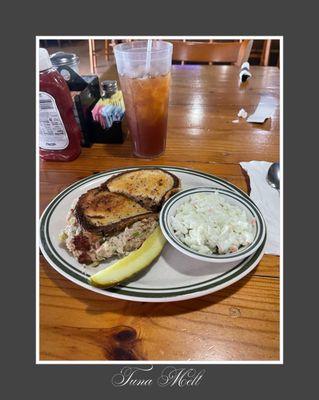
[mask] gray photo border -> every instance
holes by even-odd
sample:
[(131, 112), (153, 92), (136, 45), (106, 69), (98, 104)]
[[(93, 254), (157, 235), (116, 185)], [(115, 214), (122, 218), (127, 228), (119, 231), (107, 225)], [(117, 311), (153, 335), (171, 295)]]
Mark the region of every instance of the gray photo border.
[[(5, 172), (2, 187), (7, 189), (3, 197), (9, 204), (15, 215), (19, 213), (19, 224), (12, 223), (12, 212), (3, 213), (6, 229), (6, 238), (21, 238), (18, 248), (15, 240), (5, 240), (3, 269), (14, 276), (7, 278), (2, 286), (3, 304), (9, 306), (9, 312), (5, 308), (3, 326), (4, 357), (7, 366), (4, 385), (10, 390), (10, 397), (14, 398), (30, 394), (35, 398), (70, 398), (85, 399), (89, 396), (138, 394), (142, 398), (152, 392), (186, 397), (209, 394), (227, 399), (232, 397), (257, 398), (282, 397), (290, 387), (304, 398), (314, 383), (315, 368), (311, 369), (308, 364), (314, 351), (315, 330), (310, 326), (317, 315), (315, 297), (318, 269), (311, 260), (311, 252), (299, 251), (305, 249), (316, 249), (315, 236), (309, 234), (313, 215), (306, 212), (316, 205), (310, 194), (305, 195), (301, 188), (304, 182), (309, 186), (311, 172), (315, 171), (316, 147), (304, 142), (315, 135), (316, 129), (312, 125), (317, 103), (315, 85), (317, 52), (313, 51), (316, 20), (316, 13), (309, 5), (300, 10), (291, 5), (268, 1), (260, 11), (255, 2), (248, 1), (244, 3), (223, 4), (223, 8), (212, 4), (207, 8), (203, 5), (185, 4), (182, 11), (178, 4), (169, 3), (156, 9), (156, 18), (146, 18), (146, 5), (131, 3), (125, 6), (125, 14), (119, 18), (123, 5), (113, 7), (114, 18), (108, 18), (112, 7), (105, 4), (106, 13), (98, 12), (89, 21), (87, 12), (80, 12), (80, 3), (76, 11), (71, 3), (62, 3), (59, 9), (57, 2), (50, 13), (42, 7), (37, 10), (26, 4), (8, 14), (7, 35), (3, 35), (5, 50), (9, 56), (6, 71), (9, 78), (4, 80), (5, 103), (10, 106), (3, 115), (3, 135), (5, 139), (3, 158)], [(285, 153), (284, 234), (285, 304), (284, 365), (215, 365), (205, 366), (206, 374), (201, 384), (195, 387), (181, 388), (162, 388), (155, 386), (150, 388), (114, 387), (111, 383), (112, 376), (119, 372), (120, 365), (78, 366), (47, 366), (35, 364), (35, 164), (35, 102), (31, 101), (35, 85), (35, 35), (88, 35), (113, 35), (143, 34), (162, 35), (268, 35), (284, 35), (285, 44), (284, 89)], [(311, 279), (301, 285), (299, 272), (301, 268), (311, 268)], [(18, 97), (23, 99), (23, 107), (19, 108), (19, 124), (17, 118), (16, 102)], [(158, 376), (164, 366), (153, 366), (154, 377)], [(311, 56), (314, 61), (305, 65), (305, 55)], [(307, 206), (300, 211), (301, 200), (307, 200)], [(306, 166), (306, 173), (299, 165)], [(300, 22), (304, 21), (302, 31)], [(32, 14), (34, 21), (30, 22)]]

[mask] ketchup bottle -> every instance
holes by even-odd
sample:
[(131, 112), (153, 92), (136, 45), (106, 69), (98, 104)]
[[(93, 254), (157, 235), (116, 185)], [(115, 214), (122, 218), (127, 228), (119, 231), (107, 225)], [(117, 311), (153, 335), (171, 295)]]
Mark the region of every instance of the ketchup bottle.
[(40, 157), (45, 160), (60, 161), (69, 161), (73, 160), (79, 156), (81, 152), (81, 136), (80, 129), (75, 119), (73, 112), (73, 103), (69, 89), (63, 77), (53, 68), (47, 49), (39, 48), (39, 55), (40, 85), (39, 100), (39, 124), (40, 136), (39, 140), (40, 152)]

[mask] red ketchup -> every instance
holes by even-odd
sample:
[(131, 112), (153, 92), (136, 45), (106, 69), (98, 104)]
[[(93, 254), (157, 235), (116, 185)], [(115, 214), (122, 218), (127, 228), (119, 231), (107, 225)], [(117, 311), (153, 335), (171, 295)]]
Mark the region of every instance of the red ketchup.
[(60, 161), (69, 161), (73, 160), (79, 156), (81, 152), (81, 136), (80, 129), (75, 119), (73, 112), (73, 103), (69, 89), (63, 77), (53, 67), (47, 50), (40, 48), (39, 53), (40, 86), (39, 99), (39, 130), (40, 135), (39, 139), (40, 157), (45, 160)]

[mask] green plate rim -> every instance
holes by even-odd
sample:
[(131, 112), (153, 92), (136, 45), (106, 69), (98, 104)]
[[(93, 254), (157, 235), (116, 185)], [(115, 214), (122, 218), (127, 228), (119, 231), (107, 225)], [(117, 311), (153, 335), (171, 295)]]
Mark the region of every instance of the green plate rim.
[[(177, 172), (187, 173), (201, 177), (207, 178), (220, 184), (226, 187), (226, 190), (230, 188), (236, 193), (244, 196), (246, 200), (259, 210), (246, 193), (232, 184), (223, 179), (207, 173), (183, 167), (156, 165), (151, 166), (124, 167), (107, 170), (84, 178), (68, 186), (51, 201), (42, 214), (40, 221), (40, 246), (43, 254), (49, 263), (56, 269), (61, 272), (62, 271), (76, 280), (78, 280), (89, 289), (96, 289), (88, 283), (88, 274), (81, 274), (81, 272), (66, 261), (62, 259), (63, 263), (67, 263), (68, 267), (62, 264), (52, 253), (52, 248), (56, 254), (60, 259), (60, 255), (56, 252), (47, 232), (47, 239), (45, 233), (49, 225), (51, 215), (56, 207), (62, 199), (75, 189), (91, 181), (101, 177), (110, 175), (120, 171), (127, 170), (159, 168)], [(156, 288), (137, 288), (131, 287), (121, 284), (111, 288), (101, 290), (106, 293), (114, 293), (132, 297), (158, 298), (173, 297), (190, 294), (196, 292), (200, 292), (224, 283), (234, 278), (248, 269), (258, 258), (262, 252), (266, 239), (266, 231), (265, 237), (263, 242), (257, 251), (223, 274), (205, 281), (194, 284), (181, 287), (160, 289)], [(162, 293), (155, 293), (152, 291), (162, 291)], [(225, 278), (221, 279), (224, 275), (229, 275)], [(205, 285), (208, 281), (208, 285), (197, 287), (200, 285)], [(172, 292), (166, 292), (170, 290), (175, 290)], [(138, 292), (133, 291), (138, 289)], [(232, 273), (235, 269), (237, 271)], [(196, 287), (191, 289), (190, 287)]]

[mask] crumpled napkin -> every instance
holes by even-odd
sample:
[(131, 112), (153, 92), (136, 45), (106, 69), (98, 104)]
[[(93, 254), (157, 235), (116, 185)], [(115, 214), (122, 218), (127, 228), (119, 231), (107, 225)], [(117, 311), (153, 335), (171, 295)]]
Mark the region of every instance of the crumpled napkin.
[(267, 228), (267, 240), (265, 248), (265, 253), (269, 254), (280, 255), (280, 195), (278, 191), (270, 186), (266, 180), (268, 170), (271, 164), (270, 162), (260, 161), (251, 161), (249, 162), (240, 162), (240, 164), (244, 170), (246, 170), (250, 180), (251, 191), (250, 196), (262, 213), (266, 222)]

